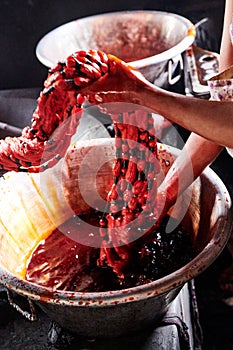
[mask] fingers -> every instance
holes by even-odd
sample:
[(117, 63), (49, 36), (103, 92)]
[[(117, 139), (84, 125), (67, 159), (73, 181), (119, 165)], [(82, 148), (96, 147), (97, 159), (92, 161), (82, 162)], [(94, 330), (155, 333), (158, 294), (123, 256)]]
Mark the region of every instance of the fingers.
[(138, 91), (139, 86), (145, 86), (146, 81), (142, 74), (127, 64), (116, 57), (108, 54), (109, 63), (108, 61), (108, 70), (105, 74), (100, 77), (95, 81), (82, 89), (81, 88), (81, 93), (87, 95), (90, 102), (99, 104), (100, 103), (122, 101), (127, 101), (126, 97), (128, 98), (134, 91)]

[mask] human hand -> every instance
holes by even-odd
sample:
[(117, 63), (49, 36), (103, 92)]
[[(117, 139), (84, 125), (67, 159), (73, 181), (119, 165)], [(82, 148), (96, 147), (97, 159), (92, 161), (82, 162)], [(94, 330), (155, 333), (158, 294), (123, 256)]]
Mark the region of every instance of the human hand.
[(132, 67), (128, 64), (116, 57), (112, 55), (108, 55), (108, 59), (109, 69), (102, 77), (85, 87), (80, 90), (81, 93), (85, 94), (90, 102), (96, 104), (104, 103), (121, 102), (134, 103), (139, 104), (139, 98), (141, 89), (149, 83), (139, 71)]

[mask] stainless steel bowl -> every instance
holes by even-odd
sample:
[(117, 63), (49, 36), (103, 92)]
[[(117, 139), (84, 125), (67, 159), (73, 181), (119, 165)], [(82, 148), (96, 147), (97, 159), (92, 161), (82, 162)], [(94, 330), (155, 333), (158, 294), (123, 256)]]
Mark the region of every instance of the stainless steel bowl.
[(64, 59), (73, 52), (79, 50), (97, 49), (114, 55), (122, 59), (141, 71), (149, 81), (154, 82), (158, 85), (163, 85), (167, 83), (173, 84), (177, 81), (180, 75), (173, 76), (173, 71), (178, 64), (182, 65), (181, 53), (185, 51), (193, 42), (195, 38), (195, 29), (193, 24), (187, 19), (179, 15), (171, 13), (156, 11), (127, 11), (123, 12), (115, 12), (87, 17), (64, 24), (45, 35), (39, 42), (36, 48), (36, 54), (39, 60), (45, 65), (49, 67)]
[[(226, 188), (218, 176), (210, 169), (206, 169), (199, 179), (185, 192), (173, 214), (178, 218), (182, 217), (182, 207), (191, 193), (191, 200), (187, 206), (189, 208), (183, 220), (183, 225), (191, 234), (196, 248), (199, 253), (192, 261), (173, 273), (155, 281), (138, 287), (117, 291), (87, 293), (56, 291), (33, 284), (19, 278), (0, 266), (0, 282), (11, 290), (36, 302), (50, 317), (64, 328), (90, 338), (112, 336), (117, 336), (140, 330), (151, 325), (163, 316), (183, 285), (189, 280), (194, 278), (208, 267), (217, 257), (224, 247), (231, 233), (232, 221), (231, 200)], [(179, 154), (179, 150), (166, 146), (159, 147), (161, 160), (170, 160)]]

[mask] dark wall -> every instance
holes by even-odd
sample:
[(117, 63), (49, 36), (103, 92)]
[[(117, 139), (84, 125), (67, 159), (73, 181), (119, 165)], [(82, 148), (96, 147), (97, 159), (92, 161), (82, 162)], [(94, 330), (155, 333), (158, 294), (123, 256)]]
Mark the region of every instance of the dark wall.
[(166, 11), (180, 14), (188, 18), (195, 23), (203, 17), (209, 17), (209, 22), (210, 32), (214, 38), (214, 50), (218, 49), (221, 34), (224, 0), (195, 0), (192, 4), (187, 0), (126, 0), (90, 0), (86, 1), (80, 0), (1, 0), (0, 5), (0, 45), (1, 49), (0, 60), (0, 89), (20, 88), (29, 87), (41, 87), (48, 70), (38, 61), (35, 55), (35, 48), (37, 43), (44, 34), (56, 27), (71, 20), (103, 12), (108, 12), (120, 10), (147, 9)]

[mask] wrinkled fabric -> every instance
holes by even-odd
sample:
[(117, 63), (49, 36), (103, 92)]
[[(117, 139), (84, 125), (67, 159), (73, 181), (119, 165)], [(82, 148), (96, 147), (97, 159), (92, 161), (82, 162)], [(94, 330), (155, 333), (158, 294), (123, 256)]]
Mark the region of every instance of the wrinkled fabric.
[[(228, 69), (215, 76), (210, 79), (208, 83), (210, 91), (210, 98), (211, 100), (224, 101), (233, 101), (233, 66), (230, 66)], [(230, 35), (232, 43), (233, 45), (233, 20), (230, 27)], [(226, 148), (230, 156), (233, 157), (233, 149), (227, 148)]]

